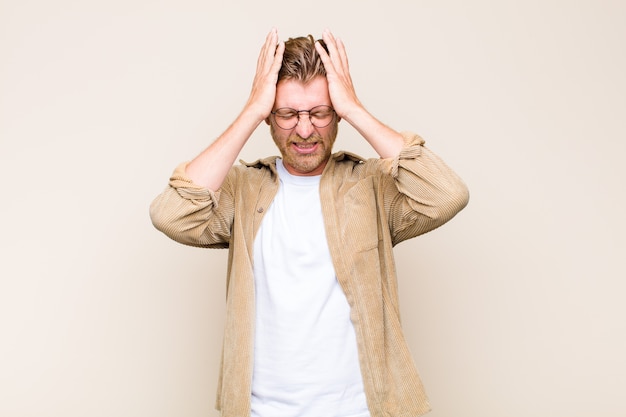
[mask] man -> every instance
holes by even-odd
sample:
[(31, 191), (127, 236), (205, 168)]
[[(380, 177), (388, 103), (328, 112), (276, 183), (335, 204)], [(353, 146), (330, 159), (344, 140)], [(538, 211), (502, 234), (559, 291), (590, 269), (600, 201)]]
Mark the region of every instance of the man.
[[(259, 56), (251, 94), (241, 113), (222, 135), (191, 162), (180, 165), (170, 179), (169, 186), (151, 205), (152, 221), (157, 228), (178, 242), (201, 247), (229, 248), (225, 334), (217, 406), (225, 417), (253, 416), (258, 417), (376, 417), (419, 416), (430, 409), (400, 327), (398, 297), (392, 246), (433, 229), (450, 220), (468, 201), (468, 190), (459, 177), (428, 149), (418, 135), (398, 133), (375, 119), (358, 100), (351, 79), (344, 45), (327, 30), (317, 43), (311, 36), (279, 42), (276, 30), (270, 31)], [(270, 126), (271, 135), (281, 154), (249, 164), (232, 166), (245, 143), (263, 120)], [(353, 125), (381, 157), (365, 160), (346, 152), (331, 153), (341, 119)]]

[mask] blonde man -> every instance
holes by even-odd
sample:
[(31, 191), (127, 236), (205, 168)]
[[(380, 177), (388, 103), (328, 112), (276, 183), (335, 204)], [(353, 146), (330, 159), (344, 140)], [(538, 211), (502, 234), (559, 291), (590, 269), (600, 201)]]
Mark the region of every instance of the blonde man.
[[(175, 170), (166, 189), (150, 206), (154, 226), (176, 241), (193, 246), (229, 249), (227, 310), (217, 407), (225, 417), (403, 417), (423, 415), (430, 407), (401, 330), (396, 279), (392, 248), (398, 243), (437, 228), (455, 216), (468, 202), (468, 191), (462, 180), (413, 133), (398, 133), (372, 116), (359, 101), (352, 83), (344, 45), (327, 30), (318, 42), (310, 36), (280, 41), (276, 30), (270, 31), (262, 48), (250, 97), (238, 117), (204, 152)], [(266, 122), (280, 154), (248, 164), (233, 165), (243, 146), (261, 123)], [(346, 152), (331, 153), (341, 120), (351, 124), (381, 157), (367, 160)]]

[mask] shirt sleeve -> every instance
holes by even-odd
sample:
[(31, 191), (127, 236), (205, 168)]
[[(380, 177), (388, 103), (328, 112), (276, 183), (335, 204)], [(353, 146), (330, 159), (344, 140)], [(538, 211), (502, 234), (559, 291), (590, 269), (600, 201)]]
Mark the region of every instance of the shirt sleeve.
[(389, 174), (383, 182), (384, 203), (394, 244), (432, 230), (442, 225), (451, 219), (466, 206), (469, 200), (469, 191), (462, 179), (437, 155), (425, 146), (425, 141), (416, 134), (406, 132), (402, 134), (405, 140), (405, 146), (396, 158), (383, 160), (386, 169)]
[(187, 163), (182, 163), (174, 171), (165, 190), (154, 199), (150, 206), (150, 215), (153, 225), (159, 230), (175, 241), (192, 246), (216, 248), (223, 248), (228, 247), (233, 214), (233, 207), (228, 177), (219, 191), (213, 191), (194, 183), (185, 173)]

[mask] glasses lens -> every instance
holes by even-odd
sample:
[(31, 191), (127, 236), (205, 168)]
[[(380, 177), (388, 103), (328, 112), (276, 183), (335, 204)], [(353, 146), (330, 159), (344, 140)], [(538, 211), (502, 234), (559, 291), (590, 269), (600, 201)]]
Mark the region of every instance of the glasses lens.
[(321, 105), (313, 108), (307, 111), (303, 110), (299, 111), (289, 108), (280, 108), (273, 112), (275, 123), (281, 128), (287, 130), (293, 129), (298, 123), (300, 114), (304, 113), (308, 113), (309, 119), (312, 125), (318, 128), (322, 128), (328, 126), (334, 118), (335, 111), (329, 106)]
[(315, 107), (309, 111), (309, 115), (311, 122), (315, 127), (322, 128), (328, 126), (332, 121), (334, 117), (334, 110), (330, 106), (322, 105)]
[(274, 113), (274, 118), (278, 126), (283, 129), (292, 129), (297, 125), (298, 121), (298, 113), (296, 110), (288, 108), (279, 108)]

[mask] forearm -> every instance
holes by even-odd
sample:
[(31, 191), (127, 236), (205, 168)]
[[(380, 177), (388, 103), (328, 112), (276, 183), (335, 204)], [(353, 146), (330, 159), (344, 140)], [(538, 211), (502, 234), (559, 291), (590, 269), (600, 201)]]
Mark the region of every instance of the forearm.
[(254, 131), (258, 126), (262, 122), (263, 118), (249, 108), (246, 108), (228, 128), (214, 142), (187, 165), (186, 174), (195, 184), (202, 186), (211, 190), (216, 191), (220, 188), (228, 172), (236, 160), (243, 147)]
[(284, 47), (284, 42), (278, 43), (278, 35), (274, 28), (267, 36), (257, 63), (257, 69), (250, 96), (243, 110), (237, 118), (221, 136), (204, 151), (188, 164), (186, 174), (193, 182), (214, 191), (220, 188), (228, 172), (245, 144), (259, 124), (270, 114), (275, 98), (277, 78), (281, 66)]
[(354, 109), (345, 114), (344, 119), (354, 127), (368, 142), (378, 154), (382, 158), (393, 158), (397, 157), (404, 146), (404, 140), (401, 134), (379, 121), (362, 106), (356, 106)]

